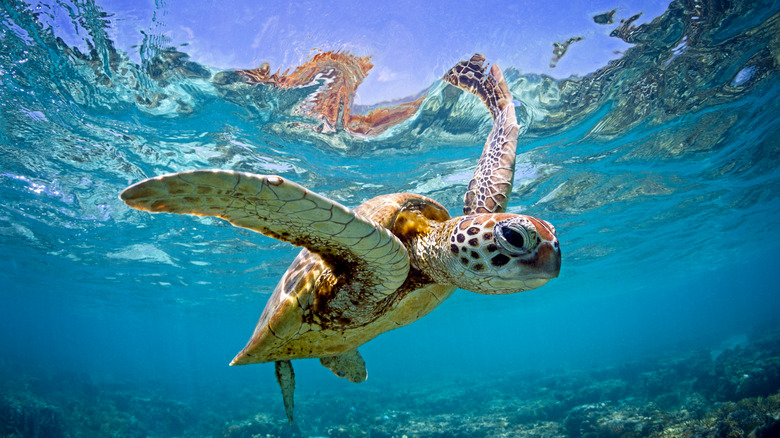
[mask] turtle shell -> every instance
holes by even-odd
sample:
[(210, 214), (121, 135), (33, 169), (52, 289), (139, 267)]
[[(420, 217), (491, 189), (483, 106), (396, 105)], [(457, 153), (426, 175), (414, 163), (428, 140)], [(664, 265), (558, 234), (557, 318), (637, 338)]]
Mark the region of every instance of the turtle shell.
[[(355, 286), (351, 280), (354, 267), (340, 262), (337, 256), (326, 259), (304, 248), (282, 277), (269, 300), (247, 345), (232, 361), (230, 365), (237, 365), (304, 358), (334, 356), (353, 349), (387, 331), (409, 324), (425, 315), (451, 295), (457, 287), (436, 284), (422, 272), (411, 266), (406, 280), (395, 292), (380, 300), (369, 303), (356, 299)], [(423, 231), (430, 221), (446, 221), (451, 217), (442, 205), (424, 196), (403, 193), (378, 196), (353, 209), (355, 213), (388, 229), (407, 247), (414, 236)]]

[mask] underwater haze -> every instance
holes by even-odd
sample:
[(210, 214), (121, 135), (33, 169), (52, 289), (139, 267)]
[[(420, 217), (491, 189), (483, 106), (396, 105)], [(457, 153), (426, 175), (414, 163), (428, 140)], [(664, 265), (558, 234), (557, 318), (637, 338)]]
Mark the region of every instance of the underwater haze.
[[(249, 8), (239, 3), (79, 1), (10, 1), (0, 5), (0, 436), (7, 437), (451, 437), (601, 437), (780, 436), (780, 162), (780, 3), (771, 1), (598, 2), (580, 6), (506, 2), (412, 5), (368, 9), (350, 1)], [(296, 360), (296, 421), (289, 426), (272, 364), (230, 367), (228, 363), (246, 343), (274, 287), (300, 249), (217, 219), (133, 211), (118, 198), (124, 187), (150, 177), (192, 169), (226, 169), (279, 175), (351, 208), (381, 194), (408, 192), (432, 197), (457, 216), (493, 120), (480, 100), (438, 80), (449, 68), (475, 52), (500, 66), (515, 100), (521, 131), (509, 212), (541, 217), (555, 225), (562, 252), (561, 275), (537, 290), (507, 295), (482, 295), (460, 290), (420, 321), (384, 334), (360, 347), (370, 378), (358, 385), (336, 377), (315, 359)], [(335, 68), (351, 85), (335, 90), (328, 76)], [(250, 76), (265, 61), (277, 75)], [(334, 110), (322, 98), (338, 91), (341, 100)], [(314, 79), (293, 84), (297, 66)], [(355, 70), (357, 61), (374, 64), (368, 72)]]

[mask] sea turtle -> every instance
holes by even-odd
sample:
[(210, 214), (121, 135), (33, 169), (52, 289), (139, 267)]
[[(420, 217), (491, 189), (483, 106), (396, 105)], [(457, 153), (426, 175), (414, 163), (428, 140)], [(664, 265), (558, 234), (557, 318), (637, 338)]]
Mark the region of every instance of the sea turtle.
[(552, 224), (530, 216), (504, 213), (512, 186), (518, 130), (512, 96), (499, 68), (495, 65), (488, 71), (480, 54), (459, 63), (445, 75), (444, 80), (482, 98), (494, 118), (494, 124), (465, 197), (464, 216), (451, 218), (444, 206), (424, 196), (406, 193), (384, 195), (369, 200), (352, 210), (281, 177), (220, 170), (189, 171), (148, 179), (125, 189), (120, 196), (128, 205), (139, 210), (221, 217), (236, 226), (250, 229), (271, 237), (304, 247), (277, 284), (247, 345), (231, 362), (231, 366), (275, 361), (276, 376), (282, 390), (288, 421), (293, 422), (294, 375), (290, 359), (317, 358), (337, 375), (358, 383), (367, 379), (366, 367), (356, 348), (379, 334), (409, 324), (430, 312), (459, 288), (485, 294), (503, 294), (535, 289), (558, 275), (561, 263), (559, 244)]

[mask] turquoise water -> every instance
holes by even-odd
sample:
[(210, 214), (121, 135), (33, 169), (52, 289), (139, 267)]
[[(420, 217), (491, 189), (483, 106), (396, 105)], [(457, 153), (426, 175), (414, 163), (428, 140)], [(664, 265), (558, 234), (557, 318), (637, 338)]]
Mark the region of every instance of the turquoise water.
[[(150, 214), (128, 209), (117, 197), (123, 187), (148, 177), (186, 169), (214, 168), (278, 174), (351, 207), (381, 193), (414, 192), (437, 199), (455, 215), (492, 122), (481, 102), (436, 80), (417, 114), (377, 137), (359, 138), (343, 130), (323, 134), (309, 129), (295, 109), (308, 90), (282, 90), (263, 85), (232, 88), (216, 83), (217, 69), (179, 57), (154, 40), (131, 55), (114, 47), (110, 12), (86, 3), (71, 24), (86, 46), (78, 50), (57, 38), (61, 25), (46, 19), (46, 8), (3, 2), (0, 12), (0, 200), (0, 396), (0, 432), (5, 436), (248, 436), (255, 434), (321, 436), (385, 436), (400, 431), (409, 436), (557, 436), (553, 424), (565, 424), (561, 435), (604, 436), (572, 433), (577, 406), (603, 401), (617, 407), (639, 399), (664, 406), (641, 389), (565, 405), (560, 413), (527, 418), (515, 413), (534, 403), (549, 406), (548, 398), (506, 390), (525, 383), (597, 370), (647, 366), (649, 374), (697, 351), (716, 362), (723, 350), (742, 358), (742, 370), (764, 370), (761, 397), (778, 394), (776, 342), (755, 342), (780, 329), (780, 241), (775, 234), (780, 222), (780, 85), (780, 5), (774, 3), (673, 2), (662, 16), (615, 35), (633, 45), (616, 60), (585, 76), (560, 80), (525, 70), (522, 65), (501, 65), (528, 129), (519, 142), (515, 185), (508, 210), (544, 218), (556, 225), (563, 253), (561, 276), (536, 291), (506, 296), (487, 296), (460, 291), (428, 316), (411, 325), (383, 335), (360, 348), (370, 375), (360, 386), (336, 378), (315, 360), (296, 361), (298, 430), (288, 429), (272, 365), (226, 366), (246, 342), (274, 286), (298, 249), (213, 219)], [(663, 412), (678, 412), (694, 392), (710, 403), (741, 400), (695, 386)], [(23, 409), (49, 413), (38, 429), (18, 419)], [(661, 393), (673, 393), (680, 382), (668, 381)], [(774, 359), (751, 360), (747, 348)], [(548, 435), (527, 428), (551, 423)], [(466, 56), (480, 47), (462, 47)]]

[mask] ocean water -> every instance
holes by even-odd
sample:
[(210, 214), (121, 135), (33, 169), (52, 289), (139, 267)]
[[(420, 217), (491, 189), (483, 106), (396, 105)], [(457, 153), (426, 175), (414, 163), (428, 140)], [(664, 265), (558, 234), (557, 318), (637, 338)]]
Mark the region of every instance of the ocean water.
[[(431, 314), (413, 324), (382, 335), (360, 348), (370, 377), (359, 386), (335, 377), (315, 360), (296, 360), (296, 426), (288, 427), (272, 364), (228, 368), (228, 362), (244, 346), (275, 284), (299, 249), (212, 218), (149, 214), (130, 209), (117, 198), (122, 188), (148, 177), (188, 169), (217, 168), (280, 175), (352, 208), (381, 193), (414, 192), (434, 198), (458, 216), (467, 184), (492, 125), (487, 109), (474, 97), (432, 79), (418, 109), (377, 136), (362, 136), (299, 110), (324, 81), (299, 89), (247, 83), (227, 70), (191, 60), (187, 46), (172, 47), (159, 30), (137, 46), (118, 48), (117, 23), (130, 19), (93, 2), (2, 2), (0, 19), (0, 436), (331, 436), (741, 436), (778, 436), (780, 412), (780, 187), (780, 3), (723, 1), (673, 1), (664, 11), (636, 26), (629, 9), (618, 7), (613, 23), (601, 24), (628, 48), (589, 73), (562, 79), (518, 65), (500, 65), (518, 105), (518, 116), (527, 129), (518, 142), (517, 172), (509, 209), (545, 219), (555, 224), (564, 255), (560, 276), (535, 291), (491, 297), (460, 290)], [(465, 41), (460, 49), (465, 57), (482, 49)], [(453, 58), (440, 70), (420, 75), (439, 75), (462, 58)]]

